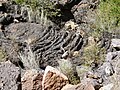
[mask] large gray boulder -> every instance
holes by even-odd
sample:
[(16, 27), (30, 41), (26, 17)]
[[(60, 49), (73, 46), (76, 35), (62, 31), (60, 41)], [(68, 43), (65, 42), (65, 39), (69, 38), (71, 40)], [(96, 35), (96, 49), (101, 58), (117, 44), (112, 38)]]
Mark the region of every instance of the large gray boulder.
[(9, 61), (5, 62), (1, 62), (0, 65), (0, 90), (21, 90), (21, 82), (20, 69), (21, 68), (17, 67)]

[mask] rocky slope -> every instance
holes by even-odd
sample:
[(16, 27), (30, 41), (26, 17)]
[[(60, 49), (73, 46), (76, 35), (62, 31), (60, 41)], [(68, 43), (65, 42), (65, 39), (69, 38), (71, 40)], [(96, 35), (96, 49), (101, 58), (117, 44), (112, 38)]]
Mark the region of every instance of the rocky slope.
[[(103, 32), (102, 36), (100, 38), (96, 38), (89, 35), (91, 31), (91, 26), (95, 21), (95, 13), (96, 9), (99, 4), (99, 0), (64, 0), (56, 1), (52, 0), (54, 6), (59, 6), (60, 10), (61, 10), (62, 16), (58, 17), (54, 20), (43, 18), (42, 19), (35, 15), (29, 15), (30, 11), (23, 6), (7, 0), (2, 0), (0, 3), (0, 27), (1, 25), (0, 32), (0, 60), (4, 62), (0, 62), (0, 90), (119, 90), (119, 78), (120, 80), (119, 73), (120, 47), (120, 39), (119, 34), (115, 36), (115, 35), (107, 32)], [(2, 59), (1, 56), (5, 56)], [(87, 50), (87, 52), (84, 51)]]

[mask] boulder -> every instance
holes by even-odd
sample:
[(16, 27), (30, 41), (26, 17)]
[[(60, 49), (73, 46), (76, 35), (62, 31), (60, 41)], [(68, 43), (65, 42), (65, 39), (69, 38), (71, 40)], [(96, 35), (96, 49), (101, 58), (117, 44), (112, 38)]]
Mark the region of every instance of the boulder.
[(21, 68), (17, 67), (9, 61), (5, 62), (1, 62), (0, 65), (0, 90), (21, 90), (21, 83), (20, 85), (21, 82), (20, 69)]
[(45, 72), (43, 77), (42, 86), (42, 90), (61, 90), (63, 87), (64, 86), (67, 84), (68, 84), (68, 78), (66, 76), (56, 69), (50, 66), (47, 66), (45, 70)]
[(61, 89), (62, 90), (95, 90), (92, 84), (90, 84), (90, 83), (86, 85), (81, 83), (77, 85), (74, 85), (68, 84)]
[(23, 76), (22, 79), (22, 90), (41, 90), (42, 88), (42, 82), (43, 74), (38, 71), (34, 69), (30, 70), (27, 70)]

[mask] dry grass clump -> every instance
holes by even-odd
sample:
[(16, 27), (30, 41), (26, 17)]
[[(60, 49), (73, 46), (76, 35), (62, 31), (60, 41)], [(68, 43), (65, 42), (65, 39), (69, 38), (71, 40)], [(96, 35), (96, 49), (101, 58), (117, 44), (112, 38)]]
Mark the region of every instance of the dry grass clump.
[(0, 62), (2, 62), (4, 60), (5, 56), (5, 52), (0, 48)]
[(65, 74), (68, 78), (71, 84), (76, 84), (80, 83), (80, 79), (76, 76), (75, 75), (76, 70), (75, 66), (73, 66), (71, 62), (69, 60), (65, 60), (63, 59), (59, 61), (59, 68), (61, 72)]
[(98, 44), (96, 43), (98, 42), (94, 42), (93, 44), (92, 40), (90, 43), (92, 44), (89, 44), (85, 47), (84, 48), (82, 59), (83, 59), (85, 63), (83, 63), (87, 66), (89, 66), (93, 63), (97, 63), (98, 64), (103, 61), (105, 60), (105, 56), (106, 52), (105, 48), (100, 48)]
[(46, 16), (45, 19), (46, 17), (50, 19), (54, 19), (56, 17), (60, 17), (61, 15), (61, 10), (55, 7), (54, 3), (52, 1), (48, 0), (11, 0), (14, 1), (18, 4), (22, 5), (23, 6), (27, 6), (32, 10), (33, 14), (37, 14), (36, 15), (35, 17), (37, 21), (38, 18), (36, 18), (37, 15), (39, 18), (43, 16), (40, 15), (42, 15)]

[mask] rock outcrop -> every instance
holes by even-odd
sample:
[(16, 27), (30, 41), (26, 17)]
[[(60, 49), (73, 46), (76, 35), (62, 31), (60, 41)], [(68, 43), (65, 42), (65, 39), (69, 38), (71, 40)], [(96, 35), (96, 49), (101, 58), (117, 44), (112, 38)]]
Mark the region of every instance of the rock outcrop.
[(43, 77), (42, 86), (42, 90), (61, 90), (63, 87), (64, 86), (69, 83), (68, 80), (68, 78), (66, 76), (56, 69), (50, 66), (47, 66), (45, 70), (45, 72)]
[[(49, 18), (51, 17), (45, 17), (48, 15), (41, 10), (32, 10), (34, 9), (25, 5), (18, 5), (15, 1), (7, 0), (1, 0), (0, 3), (0, 58), (3, 57), (1, 53), (3, 49), (5, 53), (5, 60), (11, 60), (9, 61), (0, 63), (0, 90), (107, 90), (120, 90), (120, 47), (120, 39), (119, 30), (111, 33), (108, 31), (108, 28), (103, 28), (107, 30), (102, 32), (100, 38), (96, 36), (96, 30), (95, 33), (90, 33), (97, 29), (98, 30), (102, 28), (96, 26), (95, 21), (95, 14), (97, 10), (96, 8), (100, 0), (49, 0), (52, 4), (52, 10), (55, 14), (57, 8), (60, 15), (55, 17)], [(39, 5), (37, 8), (41, 8)], [(105, 59), (103, 58), (106, 54)], [(97, 31), (97, 36), (99, 34)], [(93, 36), (90, 34), (95, 34)]]
[(21, 80), (22, 84), (22, 90), (42, 90), (42, 82), (43, 74), (41, 72), (34, 69), (30, 70), (27, 70), (23, 76)]
[[(40, 25), (42, 24), (26, 23), (18, 23), (16, 24), (12, 24), (5, 28), (4, 33), (6, 37), (3, 38), (5, 39), (1, 39), (2, 41), (2, 47), (5, 48), (8, 55), (13, 60), (15, 60), (12, 62), (18, 62), (19, 60), (23, 62), (24, 67), (28, 68), (33, 67), (40, 67), (43, 69), (48, 65), (55, 66), (59, 65), (58, 64), (57, 60), (61, 59), (63, 54), (67, 51), (68, 52), (70, 53), (76, 51), (80, 51), (81, 47), (82, 49), (83, 42), (83, 38), (80, 34), (75, 32), (76, 31), (72, 31), (58, 30), (60, 29), (53, 26), (49, 26), (47, 27)], [(26, 65), (27, 63), (24, 61), (29, 61), (29, 64), (31, 66)], [(69, 53), (68, 57), (70, 55)], [(31, 60), (33, 61), (30, 61)], [(32, 64), (33, 63), (35, 64)]]
[(22, 90), (21, 85), (21, 77), (20, 68), (17, 67), (9, 61), (5, 62), (1, 62), (0, 65), (0, 90)]

